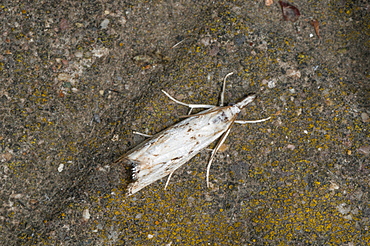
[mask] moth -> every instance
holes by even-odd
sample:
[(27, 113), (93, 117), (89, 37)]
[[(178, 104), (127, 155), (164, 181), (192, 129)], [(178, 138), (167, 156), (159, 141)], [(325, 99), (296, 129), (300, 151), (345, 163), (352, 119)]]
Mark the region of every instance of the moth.
[(250, 121), (236, 120), (240, 111), (255, 99), (256, 95), (250, 95), (234, 105), (230, 106), (223, 106), (226, 78), (234, 73), (229, 73), (224, 78), (220, 101), (220, 106), (197, 104), (186, 104), (175, 99), (166, 92), (162, 90), (163, 93), (176, 103), (189, 107), (191, 110), (195, 108), (209, 108), (196, 114), (185, 116), (186, 118), (178, 123), (158, 133), (131, 150), (116, 161), (121, 162), (125, 162), (132, 167), (132, 178), (133, 182), (128, 185), (127, 191), (127, 195), (131, 195), (139, 191), (145, 187), (168, 175), (168, 178), (165, 187), (166, 188), (173, 173), (180, 167), (201, 151), (207, 147), (218, 138), (221, 138), (212, 151), (207, 167), (206, 176), (207, 187), (209, 187), (209, 175), (211, 164), (217, 151), (224, 142), (230, 132), (231, 126), (235, 123), (242, 124), (263, 122), (271, 118)]

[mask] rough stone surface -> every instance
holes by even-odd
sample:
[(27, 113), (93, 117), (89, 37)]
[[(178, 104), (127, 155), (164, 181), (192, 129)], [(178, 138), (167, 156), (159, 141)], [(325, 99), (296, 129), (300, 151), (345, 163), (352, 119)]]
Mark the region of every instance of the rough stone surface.
[[(266, 7), (265, 1), (116, 1), (35, 1), (5, 0), (0, 3), (0, 232), (2, 245), (366, 245), (370, 240), (369, 157), (360, 150), (369, 144), (369, 121), (363, 117), (370, 114), (369, 55), (370, 23), (368, 2), (335, 0), (288, 2), (298, 8), (301, 15), (296, 22), (284, 21), (278, 2)], [(225, 96), (228, 103), (234, 103), (250, 93), (258, 93), (257, 100), (241, 113), (240, 119), (258, 119), (272, 116), (271, 121), (255, 124), (234, 126), (226, 142), (228, 147), (217, 155), (211, 170), (211, 189), (206, 188), (205, 169), (209, 152), (205, 151), (180, 168), (173, 176), (167, 190), (163, 190), (165, 180), (158, 181), (131, 197), (125, 197), (125, 187), (129, 181), (129, 168), (113, 163), (121, 155), (145, 139), (132, 131), (154, 134), (180, 120), (179, 116), (187, 114), (187, 109), (174, 103), (161, 93), (162, 88), (180, 100), (191, 103), (217, 104), (223, 78), (228, 72), (235, 72), (228, 79)], [(319, 23), (320, 40), (311, 24), (313, 20)]]

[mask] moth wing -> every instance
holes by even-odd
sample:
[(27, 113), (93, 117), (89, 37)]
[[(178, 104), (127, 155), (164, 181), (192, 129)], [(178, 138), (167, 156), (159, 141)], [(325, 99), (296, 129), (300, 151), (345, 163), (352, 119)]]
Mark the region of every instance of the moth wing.
[(235, 112), (234, 107), (224, 107), (222, 108), (206, 110), (193, 117), (188, 118), (161, 132), (156, 135), (151, 139), (145, 142), (133, 151), (128, 154), (126, 158), (133, 166), (133, 178), (134, 182), (129, 185), (128, 190), (129, 195), (133, 194), (148, 185), (168, 175), (184, 164), (202, 150), (208, 146), (225, 132), (234, 121), (239, 111)]

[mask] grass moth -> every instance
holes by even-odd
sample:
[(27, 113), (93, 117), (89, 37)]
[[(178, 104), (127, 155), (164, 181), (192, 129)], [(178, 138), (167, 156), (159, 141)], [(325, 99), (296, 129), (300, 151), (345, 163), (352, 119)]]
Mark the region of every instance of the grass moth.
[(220, 106), (195, 104), (188, 104), (181, 102), (170, 96), (167, 92), (163, 91), (170, 99), (179, 104), (189, 107), (190, 109), (197, 108), (209, 108), (196, 114), (186, 116), (186, 119), (158, 133), (131, 150), (118, 159), (117, 162), (125, 162), (132, 167), (132, 178), (133, 182), (128, 185), (127, 195), (132, 195), (145, 187), (162, 178), (169, 175), (166, 185), (167, 186), (173, 172), (188, 161), (202, 150), (209, 146), (213, 142), (219, 138), (220, 140), (212, 151), (207, 167), (206, 179), (207, 181), (207, 187), (209, 187), (209, 173), (211, 164), (218, 149), (222, 145), (229, 133), (232, 125), (236, 123), (242, 124), (262, 122), (271, 118), (252, 121), (241, 121), (236, 119), (241, 110), (255, 99), (255, 95), (250, 95), (234, 105), (230, 106), (223, 106), (226, 78), (233, 73), (229, 73), (224, 79)]

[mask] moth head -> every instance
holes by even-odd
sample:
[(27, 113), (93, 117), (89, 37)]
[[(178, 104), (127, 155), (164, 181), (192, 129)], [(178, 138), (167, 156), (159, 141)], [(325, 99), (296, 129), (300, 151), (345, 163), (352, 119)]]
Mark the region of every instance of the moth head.
[(241, 109), (245, 107), (250, 103), (257, 97), (255, 96), (257, 95), (254, 94), (250, 95), (245, 98), (239, 102), (234, 105)]

